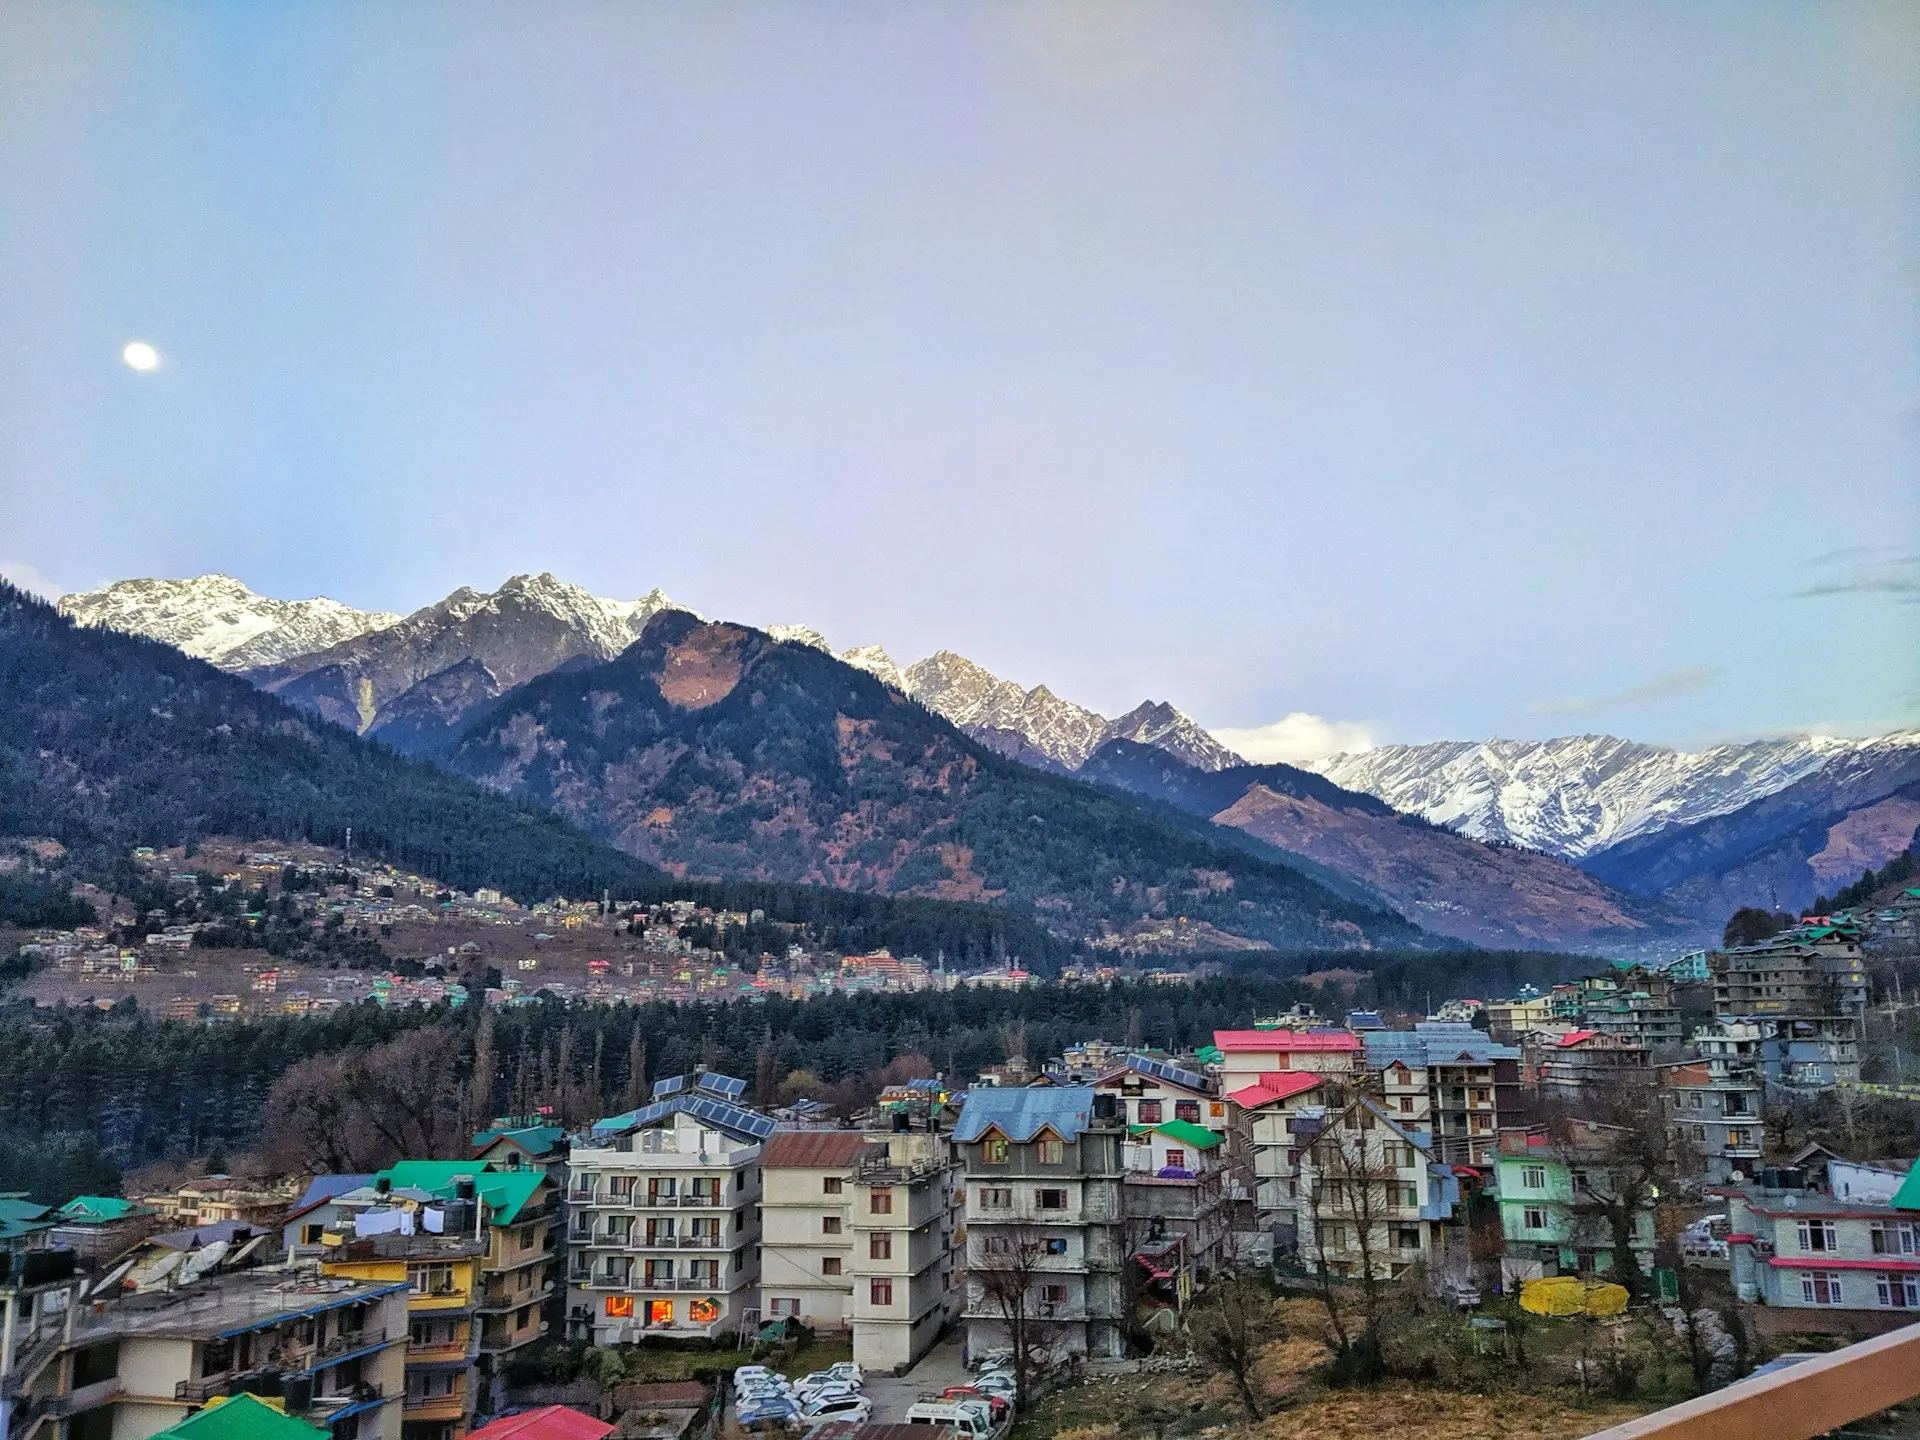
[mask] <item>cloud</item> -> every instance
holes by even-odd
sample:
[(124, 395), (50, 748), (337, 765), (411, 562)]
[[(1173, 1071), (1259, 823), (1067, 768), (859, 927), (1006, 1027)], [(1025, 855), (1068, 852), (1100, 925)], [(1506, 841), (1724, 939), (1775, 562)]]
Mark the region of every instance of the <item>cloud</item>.
[(1332, 720), (1305, 712), (1294, 712), (1268, 725), (1246, 729), (1218, 729), (1211, 732), (1221, 743), (1252, 762), (1302, 764), (1341, 752), (1371, 749), (1377, 743), (1371, 731), (1360, 723)]
[(1854, 594), (1886, 594), (1920, 600), (1920, 555), (1902, 552), (1891, 546), (1860, 545), (1827, 552), (1806, 562), (1809, 569), (1821, 569), (1845, 563), (1845, 572), (1831, 578), (1820, 578), (1793, 593), (1793, 598), (1815, 598)]
[(65, 588), (32, 565), (23, 562), (0, 560), (0, 576), (20, 588), (49, 601), (55, 600), (68, 592)]
[(1605, 695), (1539, 703), (1531, 707), (1531, 713), (1546, 716), (1579, 716), (1603, 712), (1698, 692), (1711, 683), (1714, 674), (1709, 668), (1696, 666), (1667, 673), (1621, 691)]

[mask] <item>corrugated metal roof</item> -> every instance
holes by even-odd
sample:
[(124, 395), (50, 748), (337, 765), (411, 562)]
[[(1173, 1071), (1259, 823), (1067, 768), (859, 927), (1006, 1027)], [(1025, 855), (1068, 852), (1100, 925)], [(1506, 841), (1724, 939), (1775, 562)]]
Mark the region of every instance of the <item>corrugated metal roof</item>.
[(878, 1147), (864, 1135), (855, 1131), (821, 1130), (784, 1130), (775, 1132), (762, 1148), (759, 1163), (762, 1168), (831, 1169), (848, 1169), (869, 1149)]
[(1017, 1088), (988, 1087), (970, 1091), (954, 1131), (955, 1140), (965, 1143), (978, 1140), (990, 1126), (1016, 1143), (1026, 1143), (1043, 1129), (1051, 1129), (1064, 1140), (1075, 1140), (1090, 1125), (1095, 1091), (1089, 1086), (1044, 1086)]
[(1323, 1084), (1324, 1077), (1316, 1072), (1308, 1071), (1262, 1072), (1257, 1083), (1229, 1094), (1227, 1098), (1245, 1110), (1289, 1098)]
[(614, 1425), (565, 1406), (553, 1405), (503, 1418), (471, 1432), (468, 1440), (601, 1440), (614, 1432)]

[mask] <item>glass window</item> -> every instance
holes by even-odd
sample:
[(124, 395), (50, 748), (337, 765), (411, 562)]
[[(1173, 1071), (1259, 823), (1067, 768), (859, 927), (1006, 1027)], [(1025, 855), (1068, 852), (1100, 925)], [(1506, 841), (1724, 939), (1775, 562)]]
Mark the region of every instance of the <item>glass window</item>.
[(771, 1314), (775, 1316), (798, 1316), (800, 1312), (800, 1300), (796, 1297), (772, 1297), (769, 1302)]
[(842, 1218), (837, 1216), (822, 1217), (822, 1233), (826, 1235), (838, 1235), (842, 1233)]
[(1198, 1100), (1176, 1100), (1175, 1105), (1175, 1119), (1197, 1123), (1200, 1119), (1199, 1104)]
[(892, 1207), (891, 1203), (892, 1197), (890, 1189), (875, 1189), (870, 1192), (870, 1213), (877, 1214), (891, 1214)]
[(869, 1303), (876, 1307), (890, 1307), (893, 1302), (893, 1287), (890, 1279), (876, 1278), (870, 1281)]
[(1066, 1304), (1068, 1300), (1068, 1291), (1065, 1285), (1050, 1284), (1042, 1287), (1041, 1295), (1044, 1304), (1057, 1306)]
[(653, 1326), (671, 1326), (674, 1318), (674, 1302), (670, 1300), (649, 1300), (647, 1304), (646, 1324)]
[(891, 1241), (892, 1237), (890, 1232), (881, 1231), (870, 1234), (869, 1241), (870, 1260), (891, 1260), (892, 1252)]
[(1011, 1207), (1013, 1193), (1010, 1187), (983, 1187), (978, 1191), (981, 1206), (986, 1209)]
[(994, 1137), (983, 1140), (981, 1146), (982, 1162), (988, 1164), (1007, 1164), (1009, 1153), (1009, 1144), (1004, 1138)]
[(605, 1300), (605, 1314), (612, 1318), (631, 1318), (634, 1313), (634, 1299), (630, 1296), (608, 1296)]
[(1043, 1139), (1036, 1143), (1036, 1155), (1039, 1163), (1049, 1165), (1063, 1164), (1065, 1160), (1065, 1146), (1063, 1141), (1056, 1139)]
[(1883, 1307), (1910, 1309), (1920, 1307), (1920, 1278), (1910, 1274), (1882, 1274), (1876, 1280), (1878, 1303)]
[(1817, 1305), (1843, 1305), (1842, 1278), (1838, 1273), (1824, 1272), (1809, 1272), (1802, 1275), (1803, 1297), (1806, 1303)]
[(841, 1177), (823, 1177), (823, 1194), (841, 1194), (843, 1189), (843, 1181)]
[(695, 1299), (688, 1302), (688, 1317), (690, 1322), (698, 1324), (711, 1324), (719, 1318), (719, 1305), (711, 1299)]
[(1157, 1124), (1163, 1120), (1162, 1103), (1159, 1099), (1143, 1099), (1138, 1102), (1139, 1123), (1146, 1124)]
[(840, 1257), (824, 1257), (821, 1262), (821, 1273), (825, 1276), (839, 1276), (842, 1272), (842, 1261)]
[(1797, 1224), (1799, 1247), (1805, 1253), (1831, 1253), (1836, 1249), (1835, 1230), (1833, 1222), (1816, 1220), (1812, 1221), (1801, 1220)]
[(1068, 1202), (1068, 1192), (1063, 1189), (1041, 1189), (1036, 1192), (1037, 1203), (1039, 1208), (1047, 1210), (1066, 1210)]
[(1523, 1228), (1530, 1230), (1542, 1230), (1546, 1228), (1546, 1211), (1540, 1207), (1528, 1206), (1523, 1211)]
[(1178, 1147), (1169, 1147), (1166, 1152), (1166, 1165), (1170, 1168), (1185, 1168), (1185, 1159), (1184, 1150)]
[(1546, 1188), (1546, 1172), (1544, 1166), (1530, 1165), (1522, 1167), (1521, 1186), (1526, 1189), (1539, 1190)]

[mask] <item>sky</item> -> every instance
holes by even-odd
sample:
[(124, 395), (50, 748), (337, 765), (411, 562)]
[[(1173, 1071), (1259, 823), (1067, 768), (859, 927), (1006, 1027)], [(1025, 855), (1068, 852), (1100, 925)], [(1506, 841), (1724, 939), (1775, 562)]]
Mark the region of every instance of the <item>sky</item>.
[[(1382, 741), (1607, 732), (1684, 745), (1803, 729), (1856, 735), (1920, 725), (1920, 7), (1905, 3), (1614, 5), (861, 3), (113, 5), (15, 0), (0, 9), (0, 570), (50, 594), (134, 576), (229, 573), (265, 593), (400, 611), (541, 569), (620, 598), (658, 588), (711, 616), (814, 625), (840, 646), (881, 642), (903, 663), (942, 647), (1110, 714), (1166, 698), (1260, 759)], [(122, 360), (133, 341), (158, 352), (146, 371)]]

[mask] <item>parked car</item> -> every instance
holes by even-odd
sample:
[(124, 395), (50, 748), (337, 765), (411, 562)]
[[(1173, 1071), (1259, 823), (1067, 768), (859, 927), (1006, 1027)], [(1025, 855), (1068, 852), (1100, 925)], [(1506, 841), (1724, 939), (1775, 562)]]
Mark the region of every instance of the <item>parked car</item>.
[(843, 1420), (862, 1424), (871, 1418), (873, 1406), (871, 1401), (857, 1394), (851, 1394), (830, 1401), (817, 1408), (809, 1407), (803, 1412), (803, 1418), (811, 1425), (833, 1420)]

